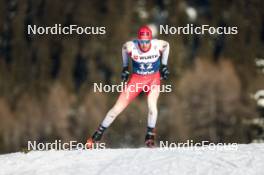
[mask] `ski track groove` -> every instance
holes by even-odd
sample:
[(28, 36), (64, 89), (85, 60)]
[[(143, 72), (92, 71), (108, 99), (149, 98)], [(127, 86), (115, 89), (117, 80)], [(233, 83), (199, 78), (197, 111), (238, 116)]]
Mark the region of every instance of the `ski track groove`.
[(201, 149), (195, 150), (186, 150), (179, 148), (171, 150), (156, 148), (150, 149), (146, 148), (130, 149), (116, 149), (94, 150), (57, 151), (33, 151), (26, 154), (22, 153), (16, 153), (0, 155), (0, 175), (36, 175), (67, 175), (78, 174), (101, 175), (139, 175), (154, 175), (156, 174), (161, 175), (165, 174), (172, 175), (178, 174), (185, 175), (221, 175), (225, 174), (232, 175), (264, 175), (264, 144), (249, 144), (247, 145), (239, 145), (237, 150), (230, 151)]

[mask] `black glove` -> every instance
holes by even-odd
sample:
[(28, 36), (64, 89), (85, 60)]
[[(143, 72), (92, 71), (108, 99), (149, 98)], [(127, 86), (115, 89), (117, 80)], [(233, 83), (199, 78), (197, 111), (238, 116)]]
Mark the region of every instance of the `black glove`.
[(160, 67), (160, 71), (161, 77), (162, 79), (167, 80), (170, 72), (169, 71), (167, 65), (163, 65)]
[(123, 67), (122, 74), (121, 72), (121, 77), (122, 81), (127, 81), (130, 73), (129, 72), (128, 67)]

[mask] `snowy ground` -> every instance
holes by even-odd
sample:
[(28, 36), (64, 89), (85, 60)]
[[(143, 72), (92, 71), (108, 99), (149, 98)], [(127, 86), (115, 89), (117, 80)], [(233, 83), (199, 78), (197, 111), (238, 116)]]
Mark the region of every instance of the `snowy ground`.
[(208, 174), (219, 175), (229, 174), (246, 175), (264, 175), (264, 144), (251, 144), (247, 145), (239, 145), (237, 150), (211, 150), (207, 148), (197, 150), (180, 148), (167, 150), (158, 148), (152, 149), (143, 148), (137, 149), (116, 149), (94, 150), (59, 151), (32, 151), (28, 153), (16, 153), (0, 155), (0, 175), (48, 175), (52, 174), (56, 175), (81, 174), (94, 175), (92, 174), (113, 175), (128, 175), (133, 174), (137, 175), (170, 174), (174, 175), (178, 174), (182, 175), (186, 174), (191, 175), (199, 174), (204, 175)]

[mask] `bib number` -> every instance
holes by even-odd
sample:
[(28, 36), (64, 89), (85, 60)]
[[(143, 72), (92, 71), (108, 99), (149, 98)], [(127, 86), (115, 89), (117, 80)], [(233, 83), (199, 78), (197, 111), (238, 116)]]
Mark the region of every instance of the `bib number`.
[(141, 63), (140, 65), (140, 69), (143, 70), (149, 70), (153, 68), (153, 67), (152, 63), (145, 63), (147, 64)]

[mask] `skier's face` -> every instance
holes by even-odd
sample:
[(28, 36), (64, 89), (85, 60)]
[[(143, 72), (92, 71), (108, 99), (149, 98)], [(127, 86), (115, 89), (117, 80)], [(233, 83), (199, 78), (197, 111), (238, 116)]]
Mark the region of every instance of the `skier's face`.
[(150, 40), (140, 39), (142, 40), (138, 40), (139, 45), (140, 49), (144, 52), (146, 52), (150, 49), (151, 45), (150, 42), (151, 44)]

